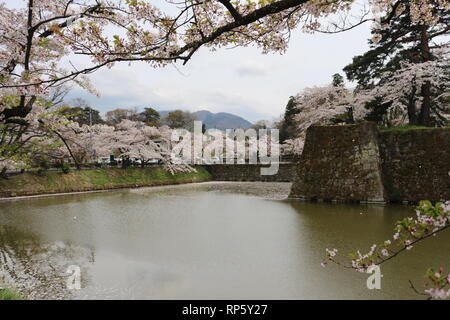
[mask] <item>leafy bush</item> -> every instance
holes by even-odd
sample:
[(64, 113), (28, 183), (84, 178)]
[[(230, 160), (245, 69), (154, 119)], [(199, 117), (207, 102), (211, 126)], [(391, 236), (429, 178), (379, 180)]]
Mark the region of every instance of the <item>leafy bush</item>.
[(41, 174), (48, 170), (51, 167), (49, 163), (46, 159), (40, 159), (37, 164), (38, 166), (38, 174)]
[(55, 162), (53, 166), (54, 168), (61, 169), (63, 165), (62, 163), (58, 161), (59, 162)]
[(39, 163), (39, 167), (43, 170), (45, 171), (46, 170), (50, 169), (50, 165), (48, 161), (45, 159), (41, 160)]
[(69, 173), (71, 169), (69, 164), (68, 163), (64, 163), (62, 166), (62, 171), (64, 174), (68, 174)]

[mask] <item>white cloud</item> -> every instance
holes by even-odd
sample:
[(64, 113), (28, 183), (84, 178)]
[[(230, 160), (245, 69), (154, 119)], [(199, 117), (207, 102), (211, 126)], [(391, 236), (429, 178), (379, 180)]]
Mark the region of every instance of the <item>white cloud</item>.
[(235, 71), (239, 76), (244, 77), (248, 76), (253, 77), (259, 77), (268, 75), (268, 69), (269, 69), (267, 65), (264, 65), (258, 62), (252, 61), (245, 61), (241, 63), (240, 63), (235, 70)]

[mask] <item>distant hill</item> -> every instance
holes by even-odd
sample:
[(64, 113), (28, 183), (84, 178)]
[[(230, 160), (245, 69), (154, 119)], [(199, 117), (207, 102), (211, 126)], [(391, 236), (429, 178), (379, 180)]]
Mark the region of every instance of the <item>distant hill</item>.
[[(229, 129), (241, 128), (245, 129), (250, 128), (253, 124), (245, 119), (239, 116), (229, 113), (221, 112), (217, 113), (213, 113), (204, 109), (199, 111), (191, 113), (196, 116), (196, 120), (202, 121), (206, 125), (206, 129), (215, 128), (222, 130)], [(162, 120), (170, 111), (159, 111)]]

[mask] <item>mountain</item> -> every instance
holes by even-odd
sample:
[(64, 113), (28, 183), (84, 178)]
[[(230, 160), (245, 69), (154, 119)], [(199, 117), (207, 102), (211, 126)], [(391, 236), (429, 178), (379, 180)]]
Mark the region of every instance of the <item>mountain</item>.
[[(221, 130), (230, 129), (241, 128), (245, 129), (250, 128), (253, 124), (245, 119), (239, 116), (229, 113), (221, 112), (217, 113), (213, 113), (209, 111), (205, 110), (202, 110), (191, 113), (196, 116), (196, 120), (202, 121), (206, 126), (207, 129), (212, 128), (216, 128)], [(161, 119), (165, 117), (170, 111), (159, 111)]]
[(241, 128), (245, 129), (250, 128), (253, 124), (245, 119), (239, 116), (229, 113), (221, 112), (217, 113), (213, 113), (206, 110), (203, 110), (192, 113), (198, 118), (196, 119), (201, 121), (205, 124), (207, 128), (216, 128), (221, 130), (230, 129)]

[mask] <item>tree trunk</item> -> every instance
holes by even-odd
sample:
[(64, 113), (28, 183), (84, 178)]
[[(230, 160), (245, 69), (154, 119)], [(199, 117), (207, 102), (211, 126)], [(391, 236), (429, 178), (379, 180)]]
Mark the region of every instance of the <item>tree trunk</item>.
[(55, 130), (53, 130), (63, 142), (69, 152), (69, 153), (71, 157), (74, 161), (75, 165), (78, 171), (79, 170), (81, 169), (80, 165), (77, 159), (73, 153), (69, 145), (66, 140), (60, 133)]
[(419, 117), (420, 121), (419, 125), (427, 126), (431, 126), (431, 116), (430, 118), (431, 110), (431, 84), (428, 80), (426, 83), (424, 83), (421, 89), (421, 93), (423, 98), (422, 105)]
[[(431, 126), (431, 83), (428, 81), (423, 84), (421, 88), (422, 104), (419, 116), (419, 124), (425, 126)], [(421, 28), (421, 53), (423, 61), (424, 62), (430, 61), (431, 56), (430, 54), (429, 39), (427, 33), (428, 26), (424, 25)]]
[(129, 158), (122, 158), (122, 169), (125, 169), (129, 167), (131, 162)]
[[(52, 132), (56, 134), (61, 140), (64, 144), (68, 151), (71, 157), (74, 161), (75, 165), (78, 171), (81, 168), (79, 163), (77, 159), (74, 155), (69, 145), (64, 137), (56, 130), (52, 130)], [(40, 123), (45, 124), (42, 120), (41, 118), (40, 120), (38, 120)]]
[(417, 125), (418, 123), (417, 114), (416, 110), (415, 99), (416, 91), (417, 91), (416, 87), (413, 87), (412, 91), (409, 96), (408, 99), (408, 115), (409, 125)]

